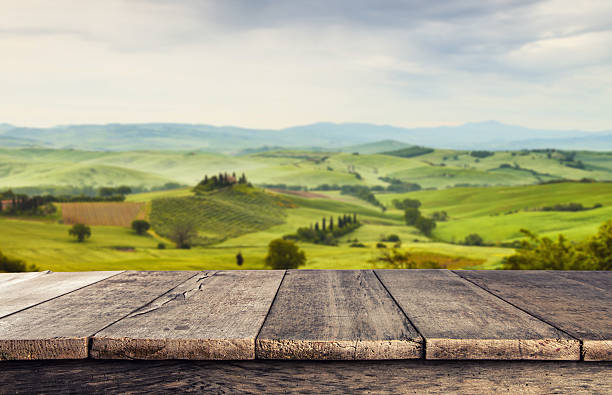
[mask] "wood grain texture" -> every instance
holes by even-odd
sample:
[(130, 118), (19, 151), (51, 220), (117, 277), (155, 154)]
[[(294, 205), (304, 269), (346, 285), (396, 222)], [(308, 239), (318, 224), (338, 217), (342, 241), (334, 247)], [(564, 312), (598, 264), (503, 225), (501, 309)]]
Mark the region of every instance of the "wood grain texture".
[(60, 297), (0, 319), (0, 360), (29, 359), (57, 359), (86, 358), (88, 354), (88, 340), (90, 336), (155, 299), (194, 275), (194, 272), (124, 272), (117, 275)]
[(590, 285), (607, 291), (612, 291), (612, 271), (554, 271), (553, 274)]
[(380, 283), (372, 271), (294, 270), (287, 272), (274, 303), (257, 340), (257, 358), (268, 359), (307, 359), (330, 360), (408, 359), (422, 357), (422, 339), (406, 318)]
[(529, 313), (536, 317), (549, 323), (582, 341), (583, 345), (583, 358), (588, 361), (597, 361), (612, 360), (612, 292), (558, 275), (552, 272), (542, 271), (456, 271), (454, 272)]
[(49, 271), (44, 271), (40, 272), (30, 272), (8, 273), (0, 273), (0, 286), (4, 286), (4, 285), (17, 283), (21, 281), (27, 280), (38, 276), (47, 274), (52, 273)]
[(121, 273), (120, 271), (99, 271), (97, 272), (44, 272), (24, 273), (20, 276), (13, 274), (11, 279), (9, 278), (0, 284), (0, 317), (2, 317), (57, 297)]
[(377, 270), (376, 273), (385, 286), (426, 341), (426, 349), (425, 358), (430, 359), (491, 359), (514, 360), (580, 360), (580, 342), (547, 324), (516, 308), (447, 270)]
[(262, 325), (282, 280), (285, 271), (210, 271), (201, 273), (182, 284), (171, 292), (159, 298), (152, 303), (102, 331), (92, 338), (91, 354), (93, 358), (238, 360), (255, 358), (255, 339)]
[(78, 361), (48, 361), (2, 362), (0, 372), (1, 393), (78, 393), (97, 394), (120, 393), (133, 394), (156, 393), (181, 393), (264, 394), (288, 393), (330, 394), (457, 394), (505, 393), (513, 394), (612, 394), (612, 363), (496, 361), (433, 361), (415, 360), (393, 361), (250, 361), (230, 362), (178, 361), (126, 361), (82, 360)]

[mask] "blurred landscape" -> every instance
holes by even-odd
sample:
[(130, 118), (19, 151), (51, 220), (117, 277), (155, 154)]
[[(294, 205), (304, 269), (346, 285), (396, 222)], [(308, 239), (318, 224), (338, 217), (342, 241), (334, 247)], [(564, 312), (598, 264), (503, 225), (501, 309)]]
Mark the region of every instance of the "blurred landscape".
[[(491, 122), (464, 126), (409, 130), (387, 126), (318, 124), (276, 131), (263, 131), (210, 126), (158, 124), (69, 126), (41, 129), (1, 126), (0, 187), (3, 203), (0, 227), (3, 254), (38, 269), (61, 271), (130, 269), (155, 270), (266, 268), (269, 242), (280, 238), (297, 244), (307, 258), (300, 268), (325, 269), (350, 269), (380, 267), (502, 268), (526, 235), (521, 229), (555, 240), (559, 233), (576, 245), (597, 233), (601, 224), (612, 217), (612, 152), (606, 151), (612, 139), (607, 133), (566, 132), (534, 133), (528, 129)], [(91, 235), (80, 242), (68, 234), (77, 223), (89, 227)], [(145, 221), (148, 226), (142, 233), (133, 228), (133, 221)], [(184, 227), (186, 240), (177, 241), (177, 233)]]

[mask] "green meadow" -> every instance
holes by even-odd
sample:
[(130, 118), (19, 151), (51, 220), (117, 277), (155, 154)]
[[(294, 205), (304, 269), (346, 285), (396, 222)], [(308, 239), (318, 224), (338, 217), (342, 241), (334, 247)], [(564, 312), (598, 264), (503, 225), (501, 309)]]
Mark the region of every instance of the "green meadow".
[[(385, 212), (360, 199), (334, 191), (313, 191), (309, 193), (256, 189), (228, 189), (196, 197), (189, 187), (127, 195), (126, 202), (146, 202), (147, 218), (154, 227), (147, 235), (138, 236), (129, 228), (92, 226), (92, 237), (82, 244), (67, 235), (70, 226), (61, 224), (61, 213), (49, 218), (0, 216), (0, 250), (5, 254), (52, 271), (111, 270), (122, 269), (147, 270), (264, 269), (268, 242), (326, 218), (356, 212), (363, 226), (340, 239), (337, 247), (299, 242), (307, 257), (306, 269), (358, 269), (375, 267), (373, 260), (381, 251), (381, 239), (391, 234), (400, 236), (402, 249), (412, 252), (418, 262), (440, 262), (444, 267), (494, 269), (515, 250), (502, 246), (521, 237), (520, 229), (524, 228), (550, 237), (562, 233), (574, 241), (579, 241), (594, 233), (602, 222), (612, 218), (612, 182), (612, 154), (579, 151), (573, 160), (583, 168), (567, 167), (562, 154), (536, 151), (495, 152), (492, 156), (478, 159), (466, 151), (439, 150), (409, 158), (373, 153), (359, 153), (359, 147), (351, 147), (350, 152), (275, 151), (236, 156), (197, 152), (146, 151), (138, 152), (105, 152), (34, 149), (0, 149), (0, 190), (31, 188), (93, 187), (127, 185), (144, 188), (159, 187), (167, 183), (194, 185), (204, 176), (226, 171), (246, 174), (255, 185), (283, 185), (313, 188), (324, 184), (377, 186), (384, 188), (390, 184), (380, 178), (388, 177), (421, 185), (422, 190), (408, 193), (375, 192), (376, 198), (388, 208)], [(421, 212), (427, 216), (446, 210), (448, 221), (439, 222), (431, 237), (426, 237), (413, 227), (405, 225), (402, 211), (395, 209), (391, 201), (406, 198), (422, 201)], [(198, 241), (191, 249), (176, 249), (168, 238), (173, 222), (189, 218), (197, 223)], [(600, 203), (600, 208), (576, 212), (542, 211), (542, 207), (579, 202), (588, 208)], [(462, 240), (471, 233), (480, 234), (488, 246), (460, 246)], [(239, 251), (245, 258), (244, 266), (237, 266), (235, 256)], [(391, 248), (394, 243), (385, 242), (385, 248)], [(168, 248), (158, 249), (163, 242)], [(584, 178), (591, 182), (575, 182)]]

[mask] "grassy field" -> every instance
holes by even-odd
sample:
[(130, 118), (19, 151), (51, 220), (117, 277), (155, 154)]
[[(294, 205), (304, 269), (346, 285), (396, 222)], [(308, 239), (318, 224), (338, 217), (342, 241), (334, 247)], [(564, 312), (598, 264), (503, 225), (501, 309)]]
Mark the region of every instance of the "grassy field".
[[(446, 211), (451, 219), (446, 222), (439, 222), (433, 236), (444, 241), (459, 241), (471, 233), (478, 233), (488, 242), (496, 242), (511, 241), (521, 237), (520, 229), (525, 228), (543, 235), (554, 236), (560, 232), (574, 240), (581, 240), (595, 232), (600, 224), (612, 217), (612, 183), (558, 183), (553, 184), (516, 187), (456, 188), (438, 191), (421, 191), (402, 195), (390, 194), (379, 195), (378, 199), (390, 205), (393, 199), (413, 198), (422, 201), (421, 211), (427, 215), (437, 211)], [(588, 208), (598, 203), (604, 206), (598, 209), (576, 212), (534, 211), (540, 208), (557, 204), (565, 204), (572, 202), (581, 203)], [(389, 210), (398, 214), (399, 210)]]
[(282, 184), (315, 187), (322, 184), (388, 185), (379, 177), (391, 177), (419, 184), (424, 188), (441, 189), (465, 184), (485, 186), (506, 185), (526, 185), (554, 179), (583, 179), (612, 180), (612, 153), (577, 152), (574, 160), (583, 162), (584, 169), (570, 167), (560, 162), (563, 154), (540, 152), (497, 152), (485, 158), (474, 158), (468, 151), (440, 150), (410, 158), (404, 158), (380, 154), (320, 153), (301, 151), (278, 151), (239, 156), (232, 156), (200, 152), (148, 151), (114, 152), (101, 152), (66, 150), (23, 149), (0, 149), (0, 188), (35, 186), (108, 186), (129, 185), (149, 188), (171, 182), (194, 185), (206, 174), (225, 172), (247, 173), (249, 180), (257, 184)]
[[(138, 236), (129, 229), (115, 226), (99, 226), (100, 222), (81, 218), (77, 221), (94, 223), (92, 239), (79, 244), (68, 236), (69, 225), (57, 223), (57, 218), (0, 218), (0, 251), (50, 270), (98, 270), (123, 269), (158, 270), (263, 268), (268, 242), (327, 217), (356, 212), (364, 226), (344, 237), (336, 247), (301, 243), (309, 261), (305, 268), (352, 269), (373, 267), (372, 259), (380, 252), (376, 245), (384, 235), (396, 234), (402, 239), (402, 248), (412, 251), (419, 262), (435, 261), (450, 268), (496, 268), (514, 250), (494, 246), (520, 238), (521, 227), (551, 237), (561, 232), (576, 242), (594, 233), (602, 222), (612, 218), (612, 183), (584, 183), (570, 182), (536, 185), (540, 182), (562, 178), (612, 180), (612, 153), (576, 152), (575, 161), (581, 161), (583, 170), (561, 164), (562, 154), (542, 152), (497, 152), (485, 158), (475, 158), (465, 151), (441, 150), (409, 158), (377, 154), (317, 153), (298, 151), (278, 151), (238, 156), (229, 156), (198, 152), (93, 152), (70, 150), (0, 149), (0, 190), (8, 187), (56, 185), (97, 187), (122, 185), (151, 187), (173, 182), (193, 185), (205, 175), (222, 171), (245, 173), (254, 184), (283, 184), (313, 187), (323, 184), (389, 185), (380, 177), (393, 177), (432, 189), (402, 194), (376, 193), (377, 198), (389, 209), (385, 212), (361, 200), (335, 191), (316, 192), (319, 197), (230, 190), (197, 196), (188, 188), (128, 195), (127, 202), (143, 205), (142, 214), (153, 223), (153, 230), (146, 236)], [(424, 215), (446, 210), (450, 217), (447, 222), (439, 222), (431, 240), (403, 222), (403, 212), (392, 208), (391, 201), (408, 197), (421, 200)], [(173, 225), (181, 221), (195, 221), (202, 243), (190, 250), (176, 250), (167, 238)], [(577, 212), (538, 211), (541, 207), (573, 202), (589, 207), (599, 203), (601, 208)], [(491, 247), (479, 247), (458, 245), (469, 233), (479, 233)], [(237, 267), (234, 257), (239, 251), (245, 257), (245, 266)], [(350, 247), (356, 238), (365, 248)], [(157, 249), (161, 241), (170, 248)], [(456, 185), (479, 185), (483, 187), (460, 187)]]
[[(352, 197), (340, 196), (331, 192), (329, 198), (309, 199), (292, 196), (282, 196), (282, 201), (292, 200), (296, 208), (278, 208), (284, 213), (276, 223), (261, 229), (252, 229), (247, 233), (240, 229), (242, 223), (235, 223), (227, 232), (234, 233), (224, 241), (217, 244), (185, 250), (174, 249), (170, 241), (153, 232), (145, 236), (138, 236), (128, 228), (105, 226), (92, 226), (92, 237), (84, 243), (78, 243), (68, 236), (69, 225), (31, 220), (0, 218), (0, 234), (6, 235), (0, 243), (0, 249), (6, 254), (36, 264), (39, 268), (58, 271), (101, 270), (125, 269), (146, 270), (258, 269), (265, 268), (264, 261), (268, 243), (322, 218), (343, 213), (357, 213), (363, 225), (359, 230), (341, 238), (339, 246), (334, 247), (304, 243), (299, 243), (309, 259), (304, 269), (358, 269), (375, 267), (371, 261), (380, 251), (376, 246), (382, 236), (397, 234), (403, 241), (402, 247), (413, 252), (417, 261), (437, 260), (450, 268), (465, 267), (494, 268), (498, 265), (501, 258), (512, 251), (508, 249), (489, 247), (468, 247), (432, 242), (418, 233), (416, 229), (402, 225), (401, 216), (396, 214), (384, 215), (378, 210)], [(156, 199), (175, 199), (177, 195), (189, 198), (189, 190), (155, 192)], [(130, 196), (131, 201), (151, 202), (151, 193)], [(235, 264), (235, 256), (239, 251), (245, 257), (245, 264), (240, 267)], [(220, 201), (238, 203), (245, 197), (225, 196)], [(364, 248), (349, 247), (355, 238), (367, 246)], [(214, 221), (215, 216), (209, 210), (204, 221)], [(159, 242), (167, 243), (168, 248), (161, 250), (157, 248)], [(207, 229), (215, 229), (215, 224)], [(386, 243), (390, 248), (393, 243)]]

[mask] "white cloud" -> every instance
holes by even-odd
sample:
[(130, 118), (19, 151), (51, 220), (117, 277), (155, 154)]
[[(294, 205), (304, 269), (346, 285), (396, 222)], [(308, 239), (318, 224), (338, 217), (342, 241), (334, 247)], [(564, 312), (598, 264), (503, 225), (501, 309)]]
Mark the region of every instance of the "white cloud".
[(77, 123), (166, 121), (240, 125), (252, 127), (280, 127), (319, 121), (360, 121), (411, 126), (455, 123), (491, 119), (537, 127), (599, 129), (611, 129), (612, 82), (611, 35), (612, 8), (609, 1), (580, 2), (580, 8), (567, 1), (516, 1), (444, 3), (381, 1), (377, 9), (372, 2), (302, 2), (263, 2), (258, 8), (239, 1), (216, 2), (128, 1), (112, 0), (101, 2), (25, 0), (3, 3), (0, 15), (0, 121), (28, 125)]

